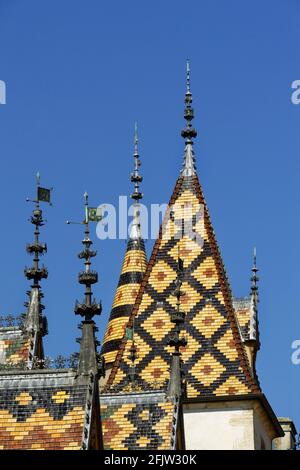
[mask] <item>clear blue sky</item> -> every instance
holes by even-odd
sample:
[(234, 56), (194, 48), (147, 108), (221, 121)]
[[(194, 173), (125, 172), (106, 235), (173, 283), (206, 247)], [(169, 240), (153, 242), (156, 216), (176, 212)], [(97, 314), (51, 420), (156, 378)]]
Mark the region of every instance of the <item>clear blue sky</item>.
[[(297, 0), (242, 1), (238, 0), (153, 1), (41, 0), (0, 0), (0, 78), (7, 84), (7, 105), (0, 105), (0, 197), (2, 214), (0, 288), (0, 313), (22, 313), (28, 284), (23, 275), (23, 266), (31, 262), (25, 251), (25, 244), (33, 239), (32, 226), (27, 222), (31, 208), (24, 198), (33, 194), (36, 170), (40, 170), (43, 184), (54, 187), (54, 207), (44, 210), (49, 223), (43, 228), (43, 239), (49, 244), (45, 262), (49, 269), (49, 278), (43, 285), (50, 335), (44, 339), (48, 355), (68, 354), (77, 349), (78, 321), (73, 312), (74, 300), (82, 297), (82, 288), (77, 283), (77, 273), (82, 264), (77, 258), (82, 234), (79, 226), (65, 226), (64, 219), (82, 217), (82, 193), (88, 189), (91, 204), (116, 203), (119, 196), (130, 192), (129, 175), (132, 169), (132, 145), (134, 121), (138, 119), (145, 203), (167, 202), (181, 166), (183, 143), (180, 133), (183, 123), (183, 102), (185, 87), (185, 59), (190, 57), (192, 69), (192, 87), (198, 136), (195, 146), (199, 175), (235, 296), (248, 295), (252, 247), (257, 246), (260, 275), (260, 313), (261, 349), (258, 359), (258, 369), (263, 389), (278, 415), (292, 416), (300, 429), (300, 367), (291, 364), (291, 342), (300, 338), (299, 161), (299, 140), (300, 106), (291, 105), (291, 81), (300, 79), (299, 60), (299, 28), (300, 6)], [(97, 297), (102, 299), (104, 311), (99, 322), (101, 337), (109, 313), (125, 247), (125, 241), (101, 242), (94, 237), (98, 255), (94, 264), (100, 273), (100, 282), (95, 290)], [(149, 253), (153, 243), (147, 242)]]

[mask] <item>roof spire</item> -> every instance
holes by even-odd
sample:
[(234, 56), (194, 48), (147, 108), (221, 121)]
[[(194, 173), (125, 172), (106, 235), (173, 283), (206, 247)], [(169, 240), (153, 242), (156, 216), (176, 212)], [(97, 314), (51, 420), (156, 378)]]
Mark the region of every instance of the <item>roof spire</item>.
[(185, 338), (180, 336), (181, 327), (185, 320), (185, 313), (180, 310), (180, 298), (186, 294), (181, 289), (184, 274), (183, 269), (183, 260), (179, 256), (179, 251), (178, 253), (177, 276), (175, 283), (175, 289), (171, 294), (177, 298), (176, 306), (176, 310), (171, 313), (171, 322), (175, 324), (174, 331), (170, 335), (168, 341), (168, 345), (176, 347), (175, 348), (172, 355), (172, 359), (168, 392), (170, 396), (179, 397), (183, 392), (182, 376), (183, 374), (180, 347), (186, 346), (187, 342)]
[(197, 132), (192, 126), (192, 121), (194, 117), (194, 112), (192, 106), (192, 95), (190, 87), (190, 65), (189, 60), (187, 60), (186, 73), (186, 85), (185, 104), (184, 117), (186, 121), (186, 125), (181, 134), (185, 141), (184, 163), (181, 172), (183, 176), (191, 176), (195, 174), (196, 170), (195, 163), (195, 159), (193, 149), (193, 138), (197, 137)]
[(45, 224), (40, 206), (40, 202), (48, 202), (50, 205), (50, 189), (40, 187), (40, 175), (38, 171), (36, 175), (37, 191), (36, 199), (25, 199), (29, 202), (33, 202), (35, 205), (30, 221), (35, 226), (33, 243), (27, 244), (26, 249), (27, 253), (33, 256), (33, 263), (31, 267), (25, 267), (24, 273), (28, 280), (32, 281), (31, 290), (27, 292), (30, 301), (24, 304), (28, 307), (25, 318), (24, 325), (25, 331), (35, 334), (35, 339), (29, 360), (29, 367), (34, 367), (34, 361), (40, 361), (40, 368), (43, 357), (36, 357), (36, 351), (40, 351), (39, 355), (43, 356), (42, 347), (37, 345), (41, 342), (41, 337), (47, 334), (47, 323), (46, 319), (42, 314), (44, 307), (41, 302), (43, 295), (41, 291), (40, 280), (48, 278), (48, 270), (44, 265), (40, 266), (40, 256), (47, 252), (47, 244), (41, 243), (39, 238), (40, 232), (40, 227)]
[[(117, 356), (118, 351), (121, 346), (123, 337), (141, 284), (147, 265), (147, 260), (144, 241), (142, 237), (141, 220), (140, 214), (141, 210), (140, 200), (142, 197), (139, 186), (143, 179), (139, 172), (140, 162), (139, 158), (137, 126), (135, 122), (134, 131), (134, 169), (131, 175), (131, 182), (134, 183), (134, 192), (130, 195), (134, 202), (132, 205), (133, 215), (129, 230), (129, 237), (125, 254), (123, 261), (118, 285), (116, 291), (101, 351), (105, 360), (107, 376), (107, 380)], [(136, 356), (136, 347), (134, 343), (130, 352), (130, 360), (132, 363), (131, 373), (134, 369)], [(131, 374), (130, 377), (135, 376)]]
[(190, 93), (190, 68), (189, 59), (187, 59), (186, 68), (186, 76), (187, 88), (187, 92)]
[(252, 281), (251, 290), (252, 294), (255, 296), (256, 300), (257, 303), (258, 301), (258, 286), (257, 284), (259, 280), (259, 278), (257, 275), (258, 270), (257, 265), (256, 259), (257, 257), (256, 251), (256, 247), (254, 247), (253, 252), (253, 263), (252, 272), (251, 283)]
[(133, 221), (131, 225), (130, 234), (130, 239), (135, 240), (141, 239), (140, 214), (140, 206), (139, 201), (142, 199), (143, 195), (140, 191), (140, 187), (139, 186), (143, 179), (143, 178), (139, 173), (139, 168), (141, 164), (140, 159), (138, 148), (138, 139), (137, 122), (135, 122), (134, 137), (134, 170), (131, 174), (131, 180), (134, 184), (134, 190), (130, 197), (134, 200)]
[(89, 218), (88, 195), (86, 191), (84, 195), (85, 217), (83, 223), (85, 226), (85, 235), (82, 241), (83, 249), (78, 255), (79, 258), (84, 260), (85, 269), (78, 274), (79, 283), (85, 285), (85, 297), (82, 303), (76, 301), (75, 308), (75, 314), (83, 317), (80, 327), (82, 330), (82, 337), (80, 341), (80, 347), (78, 371), (79, 375), (88, 375), (90, 372), (97, 373), (98, 369), (97, 353), (96, 348), (97, 344), (95, 336), (97, 328), (93, 319), (94, 315), (100, 315), (102, 308), (101, 303), (98, 303), (92, 296), (92, 285), (98, 282), (98, 273), (91, 270), (91, 258), (95, 257), (97, 253), (91, 249), (92, 242), (89, 236)]
[(256, 341), (259, 345), (258, 330), (258, 321), (257, 317), (258, 311), (258, 301), (259, 303), (258, 294), (258, 284), (259, 278), (257, 275), (258, 270), (256, 260), (256, 247), (254, 247), (253, 254), (253, 265), (251, 271), (252, 271), (251, 282), (251, 292), (250, 296), (251, 300), (250, 323), (249, 328), (249, 339)]

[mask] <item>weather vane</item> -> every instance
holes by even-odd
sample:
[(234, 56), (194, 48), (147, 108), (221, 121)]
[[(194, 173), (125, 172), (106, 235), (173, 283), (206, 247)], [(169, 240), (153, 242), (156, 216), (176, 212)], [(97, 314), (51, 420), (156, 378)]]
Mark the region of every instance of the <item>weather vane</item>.
[(51, 193), (53, 190), (52, 186), (50, 189), (43, 187), (40, 186), (40, 175), (39, 170), (36, 175), (37, 191), (36, 199), (31, 199), (27, 197), (26, 200), (28, 202), (32, 202), (36, 203), (37, 207), (39, 204), (39, 202), (46, 202), (51, 206), (52, 206), (51, 197)]
[(102, 220), (103, 218), (102, 209), (101, 207), (95, 208), (97, 207), (89, 207), (88, 202), (88, 194), (86, 190), (83, 196), (84, 197), (85, 215), (84, 220), (81, 222), (66, 220), (66, 224), (77, 224), (84, 225), (82, 224), (88, 225), (89, 222), (98, 222)]

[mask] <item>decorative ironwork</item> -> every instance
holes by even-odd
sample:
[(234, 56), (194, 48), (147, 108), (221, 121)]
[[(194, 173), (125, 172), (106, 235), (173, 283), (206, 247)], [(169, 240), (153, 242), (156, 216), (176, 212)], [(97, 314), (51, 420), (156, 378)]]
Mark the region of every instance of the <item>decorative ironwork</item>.
[(75, 307), (75, 313), (80, 315), (84, 317), (88, 320), (92, 319), (95, 315), (100, 315), (101, 311), (102, 311), (102, 307), (101, 303), (97, 303), (95, 299), (94, 298), (90, 305), (88, 305), (84, 302), (81, 303), (76, 300)]
[(141, 392), (162, 391), (166, 391), (168, 386), (168, 380), (160, 381), (155, 381), (144, 383), (136, 380), (133, 384), (129, 376), (128, 379), (120, 385), (116, 385), (108, 387), (105, 385), (99, 388), (101, 393), (114, 394), (130, 393)]
[(24, 273), (28, 280), (34, 280), (39, 281), (42, 279), (46, 279), (48, 276), (48, 271), (46, 267), (44, 266), (43, 266), (40, 268), (31, 267), (29, 268), (25, 267), (24, 272)]
[(21, 361), (17, 363), (10, 363), (0, 364), (0, 371), (18, 370), (26, 370), (27, 368), (27, 362), (25, 361)]
[(197, 136), (197, 132), (196, 131), (192, 126), (191, 121), (193, 120), (194, 116), (194, 112), (192, 106), (191, 107), (192, 101), (192, 94), (190, 88), (190, 68), (189, 61), (187, 61), (187, 88), (185, 96), (185, 104), (184, 117), (186, 121), (186, 125), (185, 129), (182, 130), (181, 134), (184, 139), (185, 137), (186, 143), (192, 143), (192, 139), (196, 137)]
[(65, 356), (61, 354), (53, 358), (48, 356), (43, 360), (43, 368), (48, 369), (68, 369), (66, 368), (76, 369), (78, 365), (78, 363), (79, 353), (75, 352), (76, 353), (73, 353), (69, 356)]
[(31, 254), (34, 253), (38, 253), (41, 255), (42, 255), (47, 252), (47, 247), (46, 243), (43, 243), (36, 242), (32, 243), (28, 243), (26, 246), (26, 249), (27, 253)]
[(26, 314), (21, 314), (16, 316), (9, 314), (11, 315), (4, 316), (0, 316), (0, 327), (3, 328), (17, 328), (15, 327), (22, 329), (22, 328), (24, 324), (24, 318)]
[(86, 284), (90, 285), (98, 282), (98, 273), (95, 271), (88, 271), (90, 272), (81, 271), (78, 276), (79, 282), (81, 284)]

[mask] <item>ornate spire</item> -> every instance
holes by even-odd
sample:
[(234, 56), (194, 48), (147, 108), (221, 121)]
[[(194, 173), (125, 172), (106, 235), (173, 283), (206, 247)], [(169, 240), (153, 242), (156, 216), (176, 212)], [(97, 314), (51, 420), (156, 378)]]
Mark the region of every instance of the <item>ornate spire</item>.
[(137, 123), (135, 123), (134, 140), (134, 170), (131, 174), (131, 180), (134, 184), (134, 190), (130, 197), (134, 200), (134, 208), (133, 221), (131, 226), (130, 235), (130, 240), (137, 240), (141, 238), (140, 215), (140, 206), (139, 201), (142, 199), (143, 195), (140, 191), (140, 187), (139, 186), (143, 179), (143, 178), (139, 173), (139, 168), (141, 164), (138, 149), (138, 142)]
[(85, 270), (80, 272), (78, 277), (79, 283), (85, 285), (85, 297), (82, 303), (76, 301), (75, 308), (75, 314), (83, 317), (80, 327), (82, 330), (82, 337), (80, 341), (80, 350), (78, 371), (80, 375), (88, 375), (90, 372), (97, 373), (98, 369), (97, 354), (96, 348), (97, 344), (95, 334), (97, 328), (93, 319), (94, 315), (100, 315), (102, 308), (101, 303), (98, 303), (92, 296), (92, 285), (98, 282), (98, 272), (91, 270), (91, 258), (95, 257), (97, 253), (91, 249), (92, 242), (89, 236), (89, 218), (88, 195), (85, 191), (84, 197), (85, 203), (85, 217), (84, 221), (85, 229), (85, 235), (82, 242), (83, 246), (83, 250), (78, 255), (79, 259), (84, 259)]
[(258, 312), (258, 301), (259, 303), (258, 294), (258, 284), (259, 278), (257, 275), (258, 270), (256, 262), (256, 248), (254, 248), (253, 255), (253, 263), (251, 281), (251, 292), (250, 296), (251, 300), (250, 323), (249, 328), (249, 339), (256, 341), (259, 345), (258, 322), (257, 316)]
[(24, 328), (26, 332), (32, 334), (34, 338), (29, 356), (29, 368), (33, 367), (34, 361), (39, 362), (38, 367), (42, 367), (43, 350), (40, 338), (48, 333), (47, 322), (46, 318), (41, 314), (45, 307), (41, 302), (42, 296), (40, 281), (48, 277), (48, 270), (44, 265), (40, 266), (40, 256), (47, 252), (47, 245), (39, 240), (40, 231), (40, 227), (45, 224), (40, 206), (41, 201), (50, 203), (50, 190), (40, 186), (40, 175), (38, 172), (36, 176), (37, 188), (37, 198), (32, 200), (27, 197), (27, 201), (33, 202), (35, 205), (30, 221), (35, 226), (34, 235), (34, 241), (26, 246), (27, 253), (33, 256), (33, 262), (31, 267), (25, 267), (24, 273), (28, 280), (32, 281), (31, 288), (27, 293), (29, 301), (24, 304), (28, 309), (25, 315)]
[(186, 125), (181, 134), (185, 141), (184, 163), (181, 172), (183, 176), (189, 176), (194, 175), (196, 171), (195, 160), (193, 149), (193, 138), (197, 137), (197, 132), (192, 126), (192, 121), (194, 117), (194, 112), (192, 106), (192, 95), (190, 87), (190, 66), (189, 61), (187, 61), (186, 76), (186, 85), (185, 104), (184, 117), (186, 121)]
[[(123, 262), (120, 276), (103, 342), (102, 349), (102, 353), (105, 360), (107, 375), (107, 379), (116, 359), (118, 351), (121, 346), (124, 333), (142, 281), (147, 264), (147, 260), (144, 241), (142, 237), (140, 214), (141, 207), (139, 202), (143, 195), (140, 191), (140, 184), (143, 179), (139, 172), (140, 163), (138, 145), (137, 123), (135, 124), (134, 139), (134, 169), (131, 175), (131, 180), (134, 184), (134, 190), (130, 197), (134, 200), (133, 209), (133, 219), (131, 223), (126, 251)], [(136, 351), (130, 351), (130, 358), (136, 356)]]
[(24, 273), (28, 280), (32, 281), (31, 290), (27, 292), (30, 299), (28, 306), (28, 310), (25, 322), (26, 329), (40, 329), (41, 326), (40, 321), (41, 311), (45, 307), (39, 302), (43, 295), (41, 291), (40, 280), (48, 278), (48, 270), (44, 265), (40, 266), (40, 256), (47, 252), (47, 245), (39, 241), (40, 227), (45, 224), (40, 203), (42, 201), (50, 203), (50, 190), (40, 187), (40, 175), (38, 172), (36, 176), (37, 186), (37, 197), (33, 200), (27, 198), (27, 201), (34, 202), (35, 206), (30, 221), (35, 226), (34, 235), (34, 241), (26, 246), (27, 253), (33, 256), (33, 263), (31, 267), (25, 267)]
[(183, 387), (182, 378), (183, 374), (180, 347), (186, 346), (187, 342), (185, 338), (180, 336), (181, 328), (185, 320), (185, 313), (180, 310), (180, 298), (186, 294), (181, 289), (183, 278), (183, 261), (178, 255), (177, 274), (177, 278), (175, 282), (175, 289), (171, 294), (177, 298), (176, 306), (176, 310), (171, 313), (171, 322), (175, 324), (174, 331), (170, 334), (167, 345), (174, 346), (174, 350), (172, 355), (172, 359), (170, 377), (168, 392), (170, 396), (179, 397), (183, 392)]

